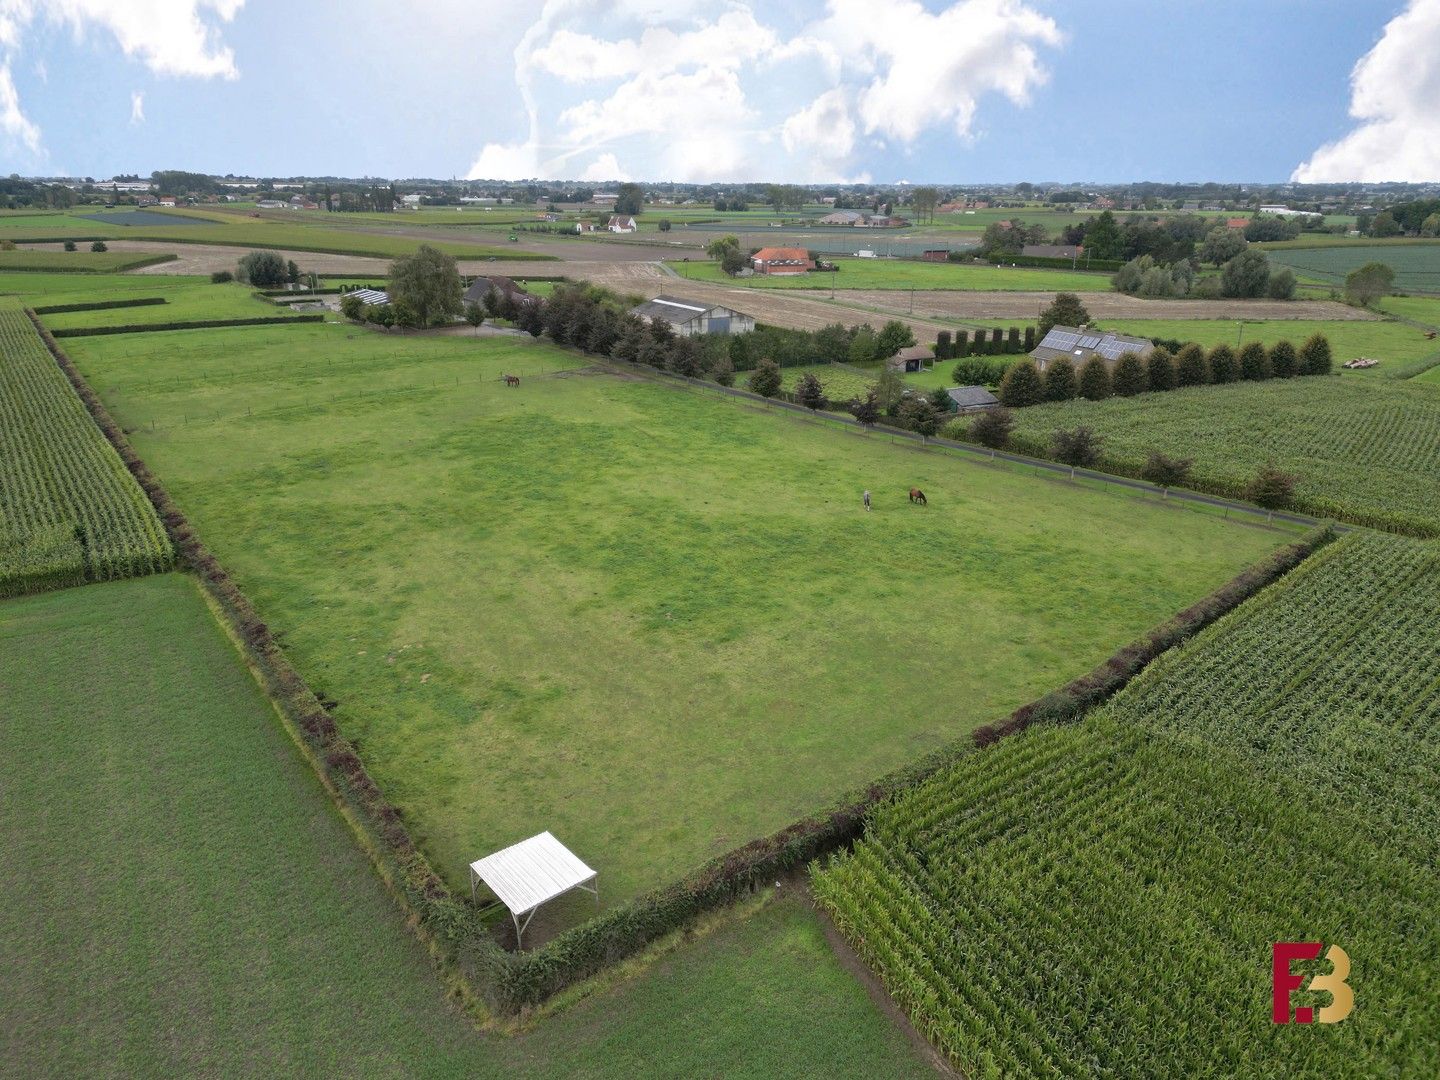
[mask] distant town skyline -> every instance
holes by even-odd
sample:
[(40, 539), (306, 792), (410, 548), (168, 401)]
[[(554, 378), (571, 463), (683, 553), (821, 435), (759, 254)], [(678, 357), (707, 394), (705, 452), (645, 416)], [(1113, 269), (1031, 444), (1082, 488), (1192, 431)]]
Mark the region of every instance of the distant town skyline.
[(1135, 6), (1112, 0), (1082, 2), (835, 0), (768, 5), (667, 0), (558, 1), (483, 9), (446, 0), (408, 7), (403, 18), (371, 0), (348, 4), (345, 17), (254, 0), (179, 0), (158, 4), (7, 0), (0, 4), (0, 150), (9, 173), (105, 177), (161, 167), (241, 174), (685, 182), (1064, 183), (1440, 181), (1440, 0)]

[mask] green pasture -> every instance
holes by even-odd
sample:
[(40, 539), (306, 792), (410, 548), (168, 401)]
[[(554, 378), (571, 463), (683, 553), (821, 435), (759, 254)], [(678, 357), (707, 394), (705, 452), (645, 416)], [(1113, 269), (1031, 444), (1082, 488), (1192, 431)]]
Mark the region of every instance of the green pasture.
[[(1274, 534), (935, 455), (643, 380), (582, 370), (583, 358), (521, 339), (389, 336), (334, 324), (75, 339), (73, 355), (208, 543), (251, 596), (314, 686), (339, 702), (340, 722), (443, 874), (462, 889), (470, 859), (547, 828), (600, 868), (606, 902), (622, 900), (806, 813), (1076, 675), (1270, 548)], [(928, 510), (910, 507), (904, 493), (917, 484), (931, 496)], [(863, 488), (875, 493), (875, 513), (858, 511)], [(522, 375), (519, 389), (500, 383), (505, 371)]]
[(717, 263), (706, 260), (666, 263), (672, 270), (687, 279), (758, 288), (840, 291), (852, 289), (901, 290), (908, 289), (982, 291), (1110, 291), (1110, 274), (1061, 270), (927, 262), (912, 260), (838, 257), (833, 260), (840, 268), (838, 272), (813, 272), (801, 275), (758, 275), (732, 278), (724, 274)]
[(1299, 277), (1335, 286), (1343, 286), (1346, 274), (1368, 262), (1381, 262), (1394, 269), (1396, 289), (1407, 292), (1440, 293), (1440, 241), (1412, 243), (1372, 242), (1365, 244), (1345, 244), (1330, 246), (1268, 247), (1267, 254), (1272, 262), (1290, 266)]
[(18, 249), (11, 251), (0, 251), (0, 272), (22, 271), (29, 272), (64, 272), (88, 274), (124, 271), (132, 267), (151, 264), (162, 260), (155, 253), (128, 251), (90, 252), (87, 244), (81, 244), (78, 251)]
[(1402, 376), (1418, 363), (1440, 351), (1440, 341), (1426, 339), (1424, 331), (1404, 323), (1376, 320), (1137, 320), (1118, 318), (1100, 320), (1098, 324), (1106, 329), (1142, 336), (1198, 342), (1208, 348), (1223, 343), (1237, 348), (1247, 342), (1260, 341), (1269, 346), (1280, 340), (1289, 340), (1298, 347), (1313, 334), (1321, 333), (1329, 340), (1336, 365), (1358, 356), (1381, 360), (1376, 368), (1345, 372), (1346, 377)]
[(95, 223), (81, 216), (88, 208), (79, 208), (76, 212), (23, 210), (13, 211), (0, 211), (0, 239), (6, 239), (10, 234), (22, 231), (27, 233), (34, 229), (55, 229), (64, 228), (74, 230), (88, 228)]
[[(207, 277), (152, 275), (144, 279), (152, 287), (138, 291), (142, 297), (164, 297), (166, 304), (42, 315), (43, 324), (51, 330), (86, 327), (167, 323), (171, 322), (254, 317), (284, 317), (288, 312), (286, 307), (268, 303), (255, 296), (252, 287), (236, 283), (212, 284)], [(129, 298), (115, 296), (106, 285), (92, 293), (74, 292), (57, 299), (61, 303), (70, 304)], [(43, 300), (28, 301), (43, 306)]]
[(154, 274), (86, 274), (7, 271), (0, 273), (0, 294), (17, 296), (30, 306), (40, 306), (164, 295), (168, 282), (197, 283), (202, 280), (208, 283), (208, 278)]
[(928, 1070), (833, 956), (815, 916), (797, 899), (775, 901), (661, 957), (637, 977), (596, 993), (515, 1038), (482, 1033), (447, 1001), (430, 963), (307, 765), (302, 762), (188, 578), (167, 575), (0, 602), (0, 851), (0, 955), (5, 956), (5, 993), (0, 996), (0, 1067), (13, 1076), (293, 1076), (440, 1077), (701, 1075), (723, 1060), (727, 1075), (765, 1077), (858, 1071), (876, 1077), (924, 1076)]
[(1391, 315), (1423, 324), (1431, 328), (1440, 327), (1440, 297), (1408, 296), (1389, 296), (1377, 301), (1375, 305), (1377, 309)]
[[(782, 388), (788, 392), (794, 392), (801, 378), (806, 374), (814, 374), (825, 389), (826, 395), (832, 402), (842, 402), (865, 396), (879, 375), (879, 368), (867, 369), (843, 364), (816, 364), (782, 368)], [(737, 373), (737, 385), (743, 385), (750, 372)]]

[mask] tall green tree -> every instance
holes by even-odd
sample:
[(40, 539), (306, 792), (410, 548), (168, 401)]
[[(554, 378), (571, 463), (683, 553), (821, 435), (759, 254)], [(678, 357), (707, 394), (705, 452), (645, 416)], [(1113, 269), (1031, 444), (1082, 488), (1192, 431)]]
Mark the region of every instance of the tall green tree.
[(1125, 352), (1118, 358), (1112, 376), (1113, 391), (1117, 396), (1130, 397), (1145, 392), (1148, 388), (1148, 380), (1146, 370), (1139, 354), (1132, 352)]
[(1124, 244), (1122, 235), (1113, 213), (1106, 209), (1091, 223), (1084, 236), (1084, 245), (1089, 258), (1112, 260), (1121, 258), (1124, 253)]
[(910, 428), (926, 439), (933, 436), (938, 432), (941, 421), (941, 415), (926, 395), (914, 394), (904, 399), (901, 406), (900, 414)]
[(779, 367), (772, 359), (762, 359), (747, 381), (748, 390), (765, 398), (773, 398), (780, 392), (782, 384), (782, 377)]
[(1027, 359), (1010, 366), (1000, 384), (998, 396), (1001, 404), (1009, 408), (1020, 408), (1041, 404), (1045, 399), (1045, 389), (1039, 372), (1034, 362)]
[(1221, 343), (1216, 345), (1209, 354), (1208, 361), (1211, 382), (1217, 384), (1233, 382), (1239, 378), (1240, 372), (1235, 352), (1228, 344)]
[(1250, 298), (1264, 296), (1270, 273), (1268, 259), (1264, 252), (1254, 249), (1247, 249), (1225, 263), (1221, 271), (1220, 284), (1221, 294), (1226, 297), (1237, 298)]
[(1208, 366), (1203, 348), (1199, 344), (1189, 343), (1182, 347), (1175, 357), (1176, 385), (1180, 387), (1201, 385), (1210, 382)]
[(1292, 505), (1298, 477), (1282, 470), (1273, 463), (1268, 463), (1259, 469), (1245, 491), (1245, 499), (1267, 510), (1267, 520), (1272, 520), (1276, 511), (1285, 509)]
[(881, 415), (881, 409), (873, 386), (864, 397), (854, 399), (849, 403), (848, 408), (851, 413), (858, 422), (866, 426), (871, 426), (878, 422)]
[(1076, 326), (1088, 325), (1091, 316), (1075, 293), (1057, 293), (1051, 304), (1042, 311), (1038, 320), (1037, 335), (1042, 339), (1055, 325)]
[(994, 459), (996, 451), (1005, 448), (1008, 444), (1015, 425), (1015, 419), (1011, 411), (1003, 406), (997, 406), (982, 412), (970, 423), (970, 437), (983, 446), (991, 450), (991, 458)]
[(1078, 381), (1074, 364), (1065, 356), (1048, 362), (1044, 374), (1044, 396), (1047, 401), (1063, 401), (1075, 398), (1078, 392)]
[(890, 320), (882, 328), (877, 337), (877, 350), (878, 358), (885, 359), (895, 356), (900, 350), (916, 344), (915, 337), (910, 327), (898, 320)]
[(1275, 378), (1289, 378), (1297, 376), (1300, 372), (1298, 355), (1295, 346), (1289, 340), (1282, 340), (1275, 343), (1270, 349), (1269, 356), (1271, 370)]
[(801, 377), (796, 386), (795, 395), (797, 403), (812, 410), (819, 410), (827, 404), (823, 386), (818, 379), (812, 372), (806, 372)]
[(1171, 390), (1176, 386), (1176, 374), (1174, 358), (1168, 349), (1157, 345), (1146, 358), (1147, 389), (1153, 392), (1161, 392)]
[(1229, 228), (1222, 225), (1215, 227), (1207, 234), (1199, 252), (1200, 260), (1218, 267), (1238, 255), (1245, 250), (1247, 243), (1242, 230)]
[(617, 196), (614, 208), (616, 214), (635, 216), (642, 213), (644, 194), (643, 188), (639, 184), (629, 182), (621, 184), (617, 190)]
[(1111, 397), (1113, 390), (1111, 375), (1105, 360), (1097, 355), (1092, 355), (1081, 367), (1078, 379), (1078, 389), (1080, 396), (1088, 400), (1096, 401)]
[(1376, 300), (1388, 295), (1394, 290), (1395, 271), (1385, 264), (1373, 260), (1357, 268), (1348, 274), (1345, 281), (1345, 293), (1348, 300), (1367, 307)]
[(1250, 381), (1259, 381), (1271, 378), (1272, 374), (1270, 358), (1263, 343), (1256, 341), (1245, 343), (1238, 355), (1241, 378)]
[(236, 276), (239, 281), (263, 289), (272, 289), (277, 288), (285, 283), (287, 272), (285, 260), (277, 251), (251, 251), (240, 258)]
[(464, 312), (465, 321), (475, 329), (477, 334), (480, 327), (484, 322), (486, 317), (486, 313), (483, 307), (478, 303), (473, 302), (466, 305)]
[(428, 244), (421, 244), (415, 254), (395, 259), (390, 266), (388, 291), (394, 301), (406, 303), (416, 314), (422, 326), (443, 322), (462, 313), (463, 290), (455, 259)]
[(1331, 372), (1333, 363), (1331, 347), (1327, 338), (1323, 335), (1318, 333), (1311, 336), (1301, 347), (1298, 354), (1300, 375), (1325, 375)]

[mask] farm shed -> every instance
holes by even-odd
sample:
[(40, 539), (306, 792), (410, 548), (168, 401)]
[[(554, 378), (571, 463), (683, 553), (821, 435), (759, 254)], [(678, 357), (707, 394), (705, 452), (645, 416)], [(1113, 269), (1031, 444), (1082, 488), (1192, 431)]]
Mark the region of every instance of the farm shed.
[(934, 354), (931, 349), (921, 345), (915, 345), (903, 349), (886, 361), (887, 367), (898, 372), (920, 372), (926, 364), (933, 362)]
[(607, 225), (608, 232), (617, 233), (632, 233), (638, 230), (633, 216), (623, 215), (612, 215)]
[(989, 390), (980, 386), (967, 386), (948, 389), (946, 392), (950, 402), (951, 411), (963, 414), (983, 411), (997, 406), (1000, 402)]
[(1145, 358), (1155, 347), (1149, 339), (1080, 327), (1057, 326), (1052, 328), (1030, 355), (1042, 373), (1051, 361), (1064, 357), (1070, 359), (1077, 367), (1093, 356), (1099, 355), (1111, 368), (1123, 353), (1134, 352)]
[(815, 224), (826, 225), (853, 226), (864, 219), (864, 215), (858, 211), (846, 210), (839, 210), (818, 218)]
[(631, 313), (650, 323), (658, 319), (669, 323), (679, 336), (691, 336), (703, 334), (726, 334), (750, 332), (755, 329), (754, 317), (726, 307), (700, 301), (661, 295), (632, 309)]
[(783, 247), (765, 247), (755, 253), (752, 259), (755, 272), (761, 274), (801, 274), (815, 268), (815, 264), (810, 258), (807, 249)]
[(522, 945), (524, 931), (540, 906), (574, 889), (594, 893), (598, 909), (598, 873), (589, 867), (550, 833), (546, 831), (471, 863), (472, 900), (482, 881), (510, 911), (517, 935), (517, 948)]

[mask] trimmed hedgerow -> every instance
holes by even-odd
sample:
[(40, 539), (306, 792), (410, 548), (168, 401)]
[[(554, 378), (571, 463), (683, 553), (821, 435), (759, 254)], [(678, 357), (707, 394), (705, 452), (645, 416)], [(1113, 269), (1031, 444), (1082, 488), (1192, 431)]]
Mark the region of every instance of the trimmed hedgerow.
[(45, 315), (115, 309), (123, 308), (162, 305), (169, 302), (166, 297), (143, 297), (83, 303), (64, 304), (36, 307), (32, 309), (37, 315)]
[(55, 338), (61, 338), (181, 330), (315, 322), (323, 321), (324, 316), (317, 314), (253, 317), (237, 319), (181, 321), (146, 324), (134, 324), (56, 329), (51, 332)]

